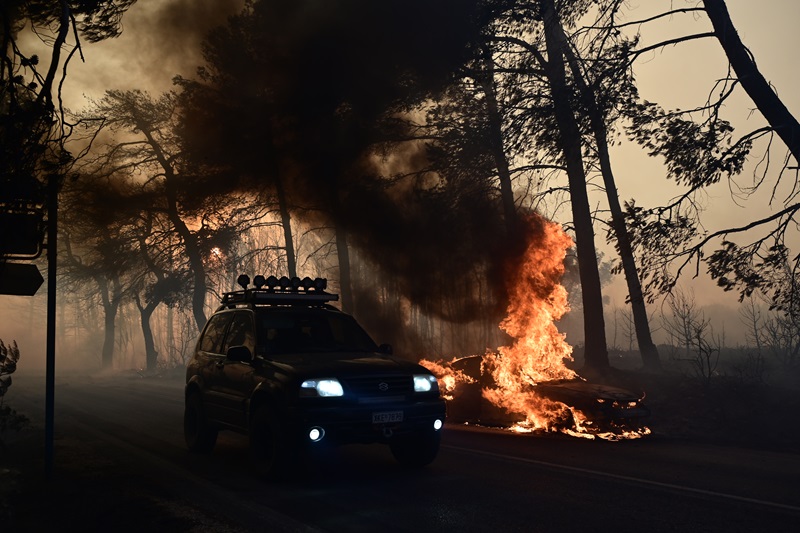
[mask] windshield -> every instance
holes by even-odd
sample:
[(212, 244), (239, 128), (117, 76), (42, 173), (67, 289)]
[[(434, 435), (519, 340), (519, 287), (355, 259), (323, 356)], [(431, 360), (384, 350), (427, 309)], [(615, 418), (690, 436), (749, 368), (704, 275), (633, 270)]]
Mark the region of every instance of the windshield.
[(344, 351), (373, 352), (377, 351), (377, 345), (351, 316), (323, 310), (307, 310), (297, 311), (289, 309), (259, 313), (257, 323), (259, 344), (267, 356), (278, 354), (290, 354), (316, 352), (339, 352)]

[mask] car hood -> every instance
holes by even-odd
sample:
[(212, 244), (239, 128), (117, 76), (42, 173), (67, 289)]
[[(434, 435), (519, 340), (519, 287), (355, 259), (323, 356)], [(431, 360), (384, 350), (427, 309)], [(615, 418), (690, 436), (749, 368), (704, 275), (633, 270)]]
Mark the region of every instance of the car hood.
[(535, 389), (540, 395), (568, 403), (579, 400), (596, 400), (630, 402), (636, 402), (643, 399), (643, 394), (613, 386), (586, 382), (579, 380), (562, 380), (538, 383)]
[(334, 377), (352, 375), (387, 374), (400, 373), (430, 373), (423, 367), (410, 361), (394, 356), (376, 353), (350, 352), (325, 352), (321, 353), (307, 353), (283, 355), (269, 362), (275, 365), (281, 367), (285, 372), (307, 377)]

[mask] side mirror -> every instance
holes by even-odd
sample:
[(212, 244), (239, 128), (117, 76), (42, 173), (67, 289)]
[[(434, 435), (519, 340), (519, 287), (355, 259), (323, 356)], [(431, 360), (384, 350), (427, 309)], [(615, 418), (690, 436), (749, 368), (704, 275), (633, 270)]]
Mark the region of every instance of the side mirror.
[(382, 354), (391, 355), (392, 355), (393, 351), (392, 347), (390, 344), (384, 343), (378, 347), (378, 352)]
[(250, 349), (246, 346), (240, 345), (236, 345), (238, 346), (233, 346), (228, 349), (226, 356), (228, 360), (242, 362), (251, 362), (253, 359), (253, 355)]

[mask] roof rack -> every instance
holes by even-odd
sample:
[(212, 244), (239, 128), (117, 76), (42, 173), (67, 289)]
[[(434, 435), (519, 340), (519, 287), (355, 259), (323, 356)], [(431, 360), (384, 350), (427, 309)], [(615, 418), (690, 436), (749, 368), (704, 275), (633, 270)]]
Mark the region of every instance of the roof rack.
[(222, 307), (233, 307), (238, 304), (260, 305), (323, 305), (329, 302), (338, 300), (338, 295), (325, 292), (328, 281), (324, 278), (316, 278), (282, 277), (270, 276), (266, 278), (261, 275), (255, 276), (253, 280), (254, 288), (248, 288), (250, 281), (249, 276), (242, 274), (237, 279), (237, 283), (242, 286), (242, 290), (226, 292), (221, 299)]

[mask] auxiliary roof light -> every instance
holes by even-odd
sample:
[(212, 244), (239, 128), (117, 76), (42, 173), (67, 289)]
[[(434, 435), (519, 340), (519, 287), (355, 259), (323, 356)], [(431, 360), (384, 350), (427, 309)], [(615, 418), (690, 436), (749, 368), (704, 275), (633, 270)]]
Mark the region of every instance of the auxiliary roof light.
[[(311, 278), (307, 276), (303, 278), (283, 276), (279, 278), (274, 275), (266, 276), (258, 274), (253, 277), (252, 283), (257, 291), (265, 288), (273, 293), (275, 290), (284, 291), (298, 292), (302, 291), (307, 293), (312, 292), (324, 292), (327, 287), (327, 278)], [(243, 289), (247, 290), (251, 282), (250, 277), (246, 274), (242, 274), (237, 277), (237, 282)]]

